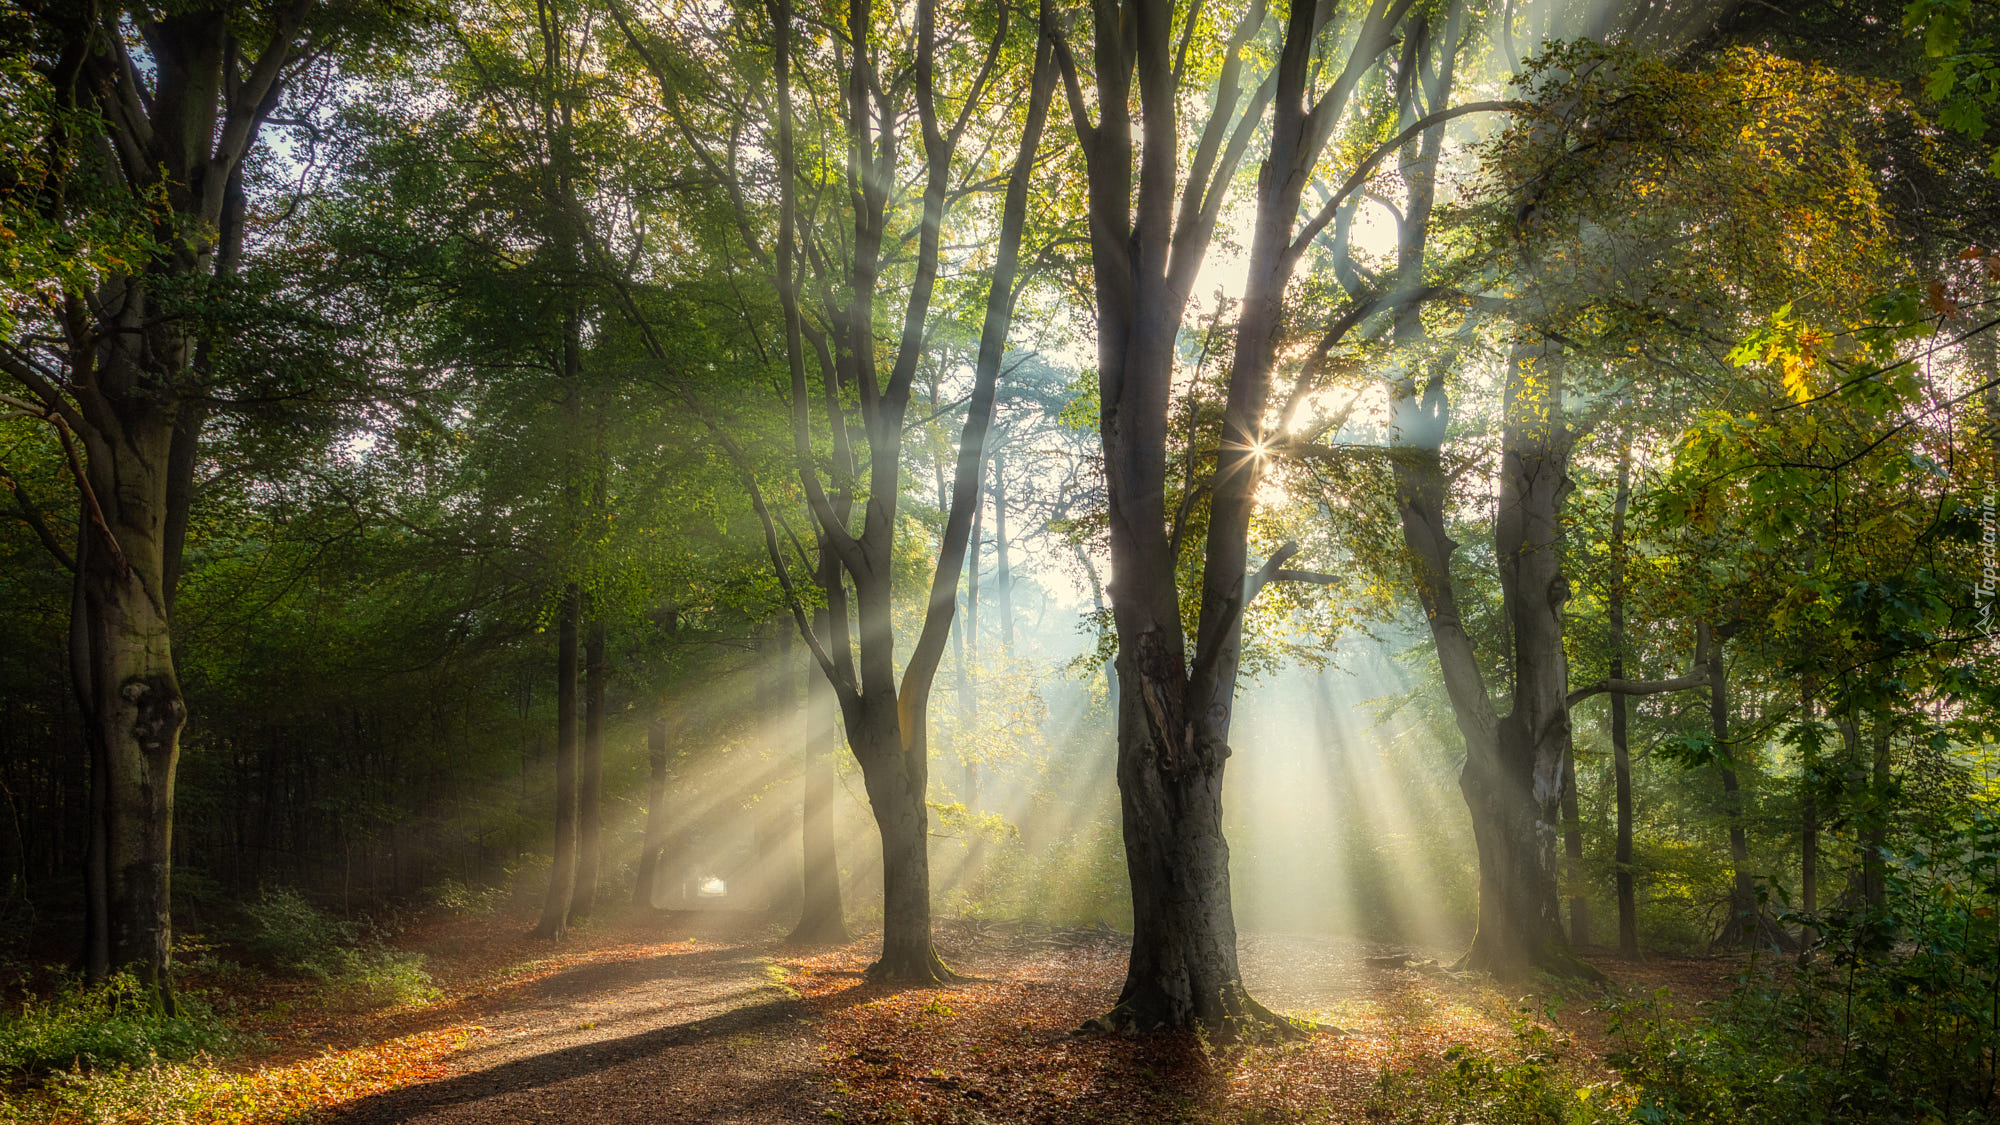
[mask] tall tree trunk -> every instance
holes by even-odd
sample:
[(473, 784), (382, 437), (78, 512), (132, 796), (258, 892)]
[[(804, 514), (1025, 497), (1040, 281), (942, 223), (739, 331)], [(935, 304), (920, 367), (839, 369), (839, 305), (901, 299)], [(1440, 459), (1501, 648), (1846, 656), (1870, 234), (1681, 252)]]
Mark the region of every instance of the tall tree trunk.
[(580, 592), (574, 583), (566, 587), (558, 611), (557, 694), (557, 734), (555, 760), (555, 835), (549, 882), (543, 910), (533, 934), (544, 939), (560, 939), (566, 932), (576, 877), (578, 834), (577, 687)]
[[(1612, 741), (1616, 813), (1615, 876), (1618, 905), (1620, 953), (1632, 960), (1639, 956), (1633, 846), (1633, 808), (1628, 726), (1628, 700), (1623, 692), (1613, 692), (1610, 699), (1610, 736)], [(1621, 681), (1625, 676), (1626, 627), (1625, 622), (1626, 578), (1626, 517), (1631, 495), (1632, 446), (1629, 426), (1621, 429), (1616, 497), (1613, 510), (1608, 608), (1611, 656), (1608, 669), (1610, 678)]]
[[(1562, 610), (1570, 589), (1562, 568), (1562, 505), (1572, 487), (1567, 475), (1570, 441), (1563, 405), (1563, 360), (1556, 344), (1525, 347), (1509, 364), (1499, 495), (1495, 523), (1495, 553), (1514, 644), (1513, 710), (1500, 723), (1499, 755), (1476, 771), (1470, 761), (1460, 784), (1476, 780), (1475, 806), (1485, 808), (1491, 837), (1505, 853), (1500, 863), (1503, 932), (1483, 955), (1478, 934), (1466, 960), (1474, 966), (1489, 967), (1568, 960), (1553, 918), (1554, 826), (1563, 752), (1570, 736)], [(1482, 899), (1482, 935), (1488, 914)]]
[[(982, 486), (972, 514), (968, 545), (969, 557), (966, 564), (966, 597), (963, 635), (966, 654), (976, 672), (979, 655), (979, 626), (981, 599), (981, 575), (984, 527), (985, 490)], [(962, 720), (969, 728), (975, 717), (977, 705), (977, 687), (975, 678), (971, 683), (971, 705)]]
[[(840, 750), (832, 687), (816, 663), (808, 660), (805, 722), (802, 817), (802, 901), (800, 921), (787, 939), (798, 944), (844, 944), (852, 939), (845, 925), (840, 885), (833, 806), (838, 784), (833, 758)], [(824, 607), (815, 611), (815, 630), (822, 636), (827, 635)]]
[(173, 663), (166, 576), (167, 473), (174, 421), (148, 404), (131, 408), (111, 422), (119, 434), (113, 441), (90, 440), (91, 453), (84, 476), (89, 517), (101, 538), (86, 552), (80, 572), (91, 735), (102, 769), (102, 847), (105, 945), (110, 968), (130, 968), (165, 1007), (172, 1007), (169, 977), (171, 934), (171, 840), (175, 777), (185, 710)]
[(1467, 748), (1459, 787), (1469, 806), (1479, 865), (1478, 928), (1460, 966), (1514, 977), (1534, 967), (1566, 975), (1599, 976), (1570, 952), (1560, 919), (1556, 849), (1564, 745), (1569, 737), (1566, 660), (1562, 646), (1562, 606), (1569, 592), (1561, 563), (1561, 506), (1571, 487), (1566, 473), (1570, 441), (1562, 407), (1562, 368), (1554, 344), (1521, 344), (1508, 366), (1499, 499), (1494, 524), (1495, 551), (1513, 644), (1513, 710), (1503, 718), (1495, 714), (1450, 586), (1450, 561), (1456, 545), (1445, 532), (1446, 479), (1439, 451), (1448, 414), (1440, 372), (1434, 372), (1421, 398), (1407, 380), (1395, 399), (1398, 505), (1453, 711)]
[(658, 879), (660, 858), (666, 844), (668, 783), (667, 723), (664, 714), (656, 714), (647, 727), (647, 740), (649, 775), (647, 813), (641, 852), (637, 866), (634, 904), (643, 909), (652, 909), (656, 905), (654, 897)]
[(76, 556), (77, 570), (73, 577), (69, 641), (70, 679), (80, 718), (80, 734), (87, 751), (88, 781), (84, 883), (85, 890), (83, 966), (87, 980), (102, 984), (111, 971), (109, 886), (107, 868), (109, 763), (101, 730), (96, 722), (91, 651), (92, 630), (85, 590), (86, 566), (94, 538), (87, 505), (80, 505)]
[(1723, 792), (1723, 808), (1728, 827), (1732, 875), (1728, 918), (1716, 943), (1720, 945), (1756, 945), (1769, 930), (1758, 903), (1750, 871), (1746, 831), (1743, 819), (1743, 800), (1729, 735), (1729, 708), (1723, 639), (1711, 629), (1712, 641), (1708, 646), (1711, 734)]
[[(1801, 907), (1808, 917), (1816, 916), (1818, 908), (1819, 828), (1818, 792), (1820, 767), (1819, 738), (1815, 727), (1815, 679), (1807, 674), (1800, 682), (1800, 724), (1807, 728), (1801, 738), (1802, 759), (1800, 780), (1801, 834)], [(1806, 938), (1811, 939), (1811, 927), (1809, 923)]]
[(958, 754), (968, 806), (977, 801), (979, 784), (979, 766), (976, 749), (980, 708), (978, 635), (979, 631), (985, 490), (982, 486), (973, 514), (968, 543), (969, 557), (966, 564), (967, 592), (963, 627), (954, 631), (954, 641), (960, 676), (957, 686), (958, 728), (960, 735)]
[(604, 711), (609, 668), (606, 662), (606, 629), (601, 617), (591, 620), (584, 651), (585, 689), (582, 752), (578, 768), (579, 836), (576, 879), (568, 920), (573, 924), (589, 917), (596, 903), (601, 857), (602, 816), (602, 774)]
[[(547, 898), (534, 934), (551, 940), (565, 935), (578, 875), (579, 815), (577, 732), (578, 720), (578, 650), (582, 595), (577, 581), (566, 583), (558, 612), (557, 745), (555, 759), (555, 839)], [(568, 40), (557, 11), (548, 0), (536, 0), (542, 52), (540, 103), (542, 138), (548, 149), (541, 168), (543, 240), (563, 273), (573, 275), (580, 269), (583, 237), (575, 219), (580, 211), (573, 181), (573, 155), (568, 132), (574, 118), (570, 93), (559, 86), (567, 69)], [(565, 289), (557, 374), (562, 388), (560, 440), (565, 546), (574, 548), (582, 540), (584, 514), (579, 446), (583, 440), (582, 335), (583, 310), (579, 290)]]
[(1885, 704), (1876, 709), (1873, 717), (1870, 780), (1866, 813), (1862, 821), (1861, 844), (1864, 898), (1869, 907), (1880, 910), (1886, 907), (1886, 863), (1884, 852), (1887, 842), (1892, 780), (1891, 763), (1891, 712)]
[[(86, 862), (84, 968), (95, 978), (120, 968), (134, 971), (157, 1006), (170, 1009), (172, 814), (184, 705), (174, 666), (171, 616), (200, 434), (217, 374), (203, 349), (213, 308), (227, 301), (215, 284), (234, 273), (242, 244), (242, 169), (292, 70), (306, 4), (273, 10), (260, 30), (261, 50), (242, 51), (231, 13), (214, 5), (175, 6), (162, 15), (140, 6), (70, 5), (43, 6), (26, 13), (27, 29), (62, 64), (47, 73), (52, 104), (51, 164), (35, 199), (57, 223), (73, 224), (105, 201), (126, 200), (150, 216), (155, 247), (141, 260), (95, 277), (95, 291), (66, 287), (54, 312), (62, 327), (60, 350), (0, 354), (0, 367), (29, 409), (55, 427), (80, 495), (88, 549), (79, 553), (73, 601), (72, 671), (92, 760), (90, 854)], [(104, 126), (101, 140), (72, 148), (73, 117), (89, 117)]]
[[(1311, 103), (1319, 8), (1292, 6), (1272, 78), (1246, 91), (1243, 49), (1263, 26), (1263, 6), (1244, 13), (1219, 60), (1207, 119), (1190, 151), (1178, 133), (1182, 68), (1173, 61), (1172, 5), (1099, 5), (1094, 21), (1098, 122), (1072, 101), (1086, 161), (1098, 333), (1100, 412), (1113, 577), (1109, 593), (1118, 639), (1118, 781), (1135, 920), (1132, 951), (1119, 1003), (1095, 1024), (1119, 1031), (1201, 1027), (1226, 1038), (1251, 1025), (1288, 1030), (1241, 985), (1220, 805), (1246, 606), (1296, 546), (1281, 551), (1254, 575), (1248, 571), (1249, 527), (1268, 447), (1265, 413), (1287, 286), (1298, 257), (1292, 245), (1303, 189), (1359, 75), (1388, 44), (1403, 8), (1377, 5), (1366, 18), (1346, 63)], [(1259, 174), (1246, 291), (1238, 322), (1219, 446), (1207, 490), (1209, 516), (1193, 645), (1182, 623), (1177, 551), (1180, 533), (1168, 523), (1166, 450), (1177, 334), (1241, 145), (1271, 105), (1270, 150)], [(1180, 159), (1195, 153), (1183, 186)]]

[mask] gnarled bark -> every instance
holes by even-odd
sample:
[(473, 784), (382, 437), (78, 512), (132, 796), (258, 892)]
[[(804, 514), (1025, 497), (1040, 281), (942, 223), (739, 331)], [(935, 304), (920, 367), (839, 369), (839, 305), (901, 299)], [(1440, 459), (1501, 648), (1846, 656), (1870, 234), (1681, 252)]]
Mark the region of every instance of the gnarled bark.
[(1569, 734), (1567, 663), (1562, 646), (1562, 607), (1569, 593), (1561, 556), (1561, 507), (1571, 487), (1566, 473), (1571, 440), (1562, 408), (1561, 365), (1553, 342), (1522, 343), (1510, 361), (1505, 396), (1500, 492), (1493, 534), (1506, 615), (1511, 627), (1512, 710), (1500, 717), (1487, 691), (1451, 587), (1450, 564), (1456, 545), (1445, 532), (1446, 481), (1440, 449), (1449, 412), (1440, 375), (1434, 375), (1419, 399), (1412, 380), (1403, 384), (1395, 400), (1397, 502), (1418, 591), (1432, 634), (1454, 716), (1467, 746), (1459, 785), (1470, 811), (1479, 864), (1479, 909), (1476, 936), (1458, 966), (1513, 977), (1531, 969), (1591, 977), (1600, 974), (1572, 954), (1559, 915), (1557, 849), (1564, 750)]

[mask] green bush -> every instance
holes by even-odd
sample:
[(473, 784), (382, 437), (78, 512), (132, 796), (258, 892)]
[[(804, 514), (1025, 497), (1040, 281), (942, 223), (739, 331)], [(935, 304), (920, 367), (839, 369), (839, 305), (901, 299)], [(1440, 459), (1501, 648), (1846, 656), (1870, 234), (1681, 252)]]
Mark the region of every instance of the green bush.
[(1441, 1065), (1421, 1065), (1381, 1071), (1365, 1110), (1370, 1120), (1394, 1125), (1607, 1125), (1620, 1120), (1598, 1086), (1580, 1086), (1560, 1067), (1562, 1042), (1524, 1014), (1514, 1021), (1514, 1046), (1508, 1051), (1486, 1051), (1455, 1045), (1445, 1051)]
[(245, 909), (246, 924), (237, 938), (244, 951), (266, 967), (315, 980), (354, 1004), (371, 1007), (429, 1002), (437, 996), (421, 955), (388, 948), (379, 935), (353, 922), (334, 918), (316, 909), (293, 889), (267, 890)]
[(16, 1077), (75, 1067), (90, 1069), (147, 1063), (155, 1059), (184, 1059), (220, 1046), (229, 1036), (225, 1027), (197, 995), (178, 995), (175, 1015), (161, 1012), (135, 977), (122, 973), (95, 989), (70, 980), (47, 1003), (25, 1002), (19, 1012), (0, 1016), (0, 1075)]
[(238, 943), (255, 962), (273, 969), (327, 981), (336, 970), (342, 951), (357, 945), (362, 939), (358, 926), (320, 912), (295, 890), (282, 888), (263, 890), (258, 899), (244, 908), (246, 923), (238, 933)]
[(456, 879), (445, 879), (430, 889), (426, 895), (438, 907), (454, 915), (483, 917), (495, 914), (507, 901), (510, 892), (504, 887), (482, 887)]
[(1632, 1118), (1647, 1125), (1741, 1122), (1747, 1125), (1860, 1125), (1864, 1123), (1986, 1122), (1994, 1119), (2000, 985), (2000, 819), (1982, 811), (1917, 848), (1885, 856), (1888, 875), (1885, 907), (1831, 913), (1826, 917), (1787, 916), (1824, 936), (1796, 966), (1748, 971), (1735, 991), (1697, 1021), (1676, 1021), (1661, 996), (1616, 1008), (1612, 1028), (1622, 1044), (1612, 1061), (1639, 1094)]

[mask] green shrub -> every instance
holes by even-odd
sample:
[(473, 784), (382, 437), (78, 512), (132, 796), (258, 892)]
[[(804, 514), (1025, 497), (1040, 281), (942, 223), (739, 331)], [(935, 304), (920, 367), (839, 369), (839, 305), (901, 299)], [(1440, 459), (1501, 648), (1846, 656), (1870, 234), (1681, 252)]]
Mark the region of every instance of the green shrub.
[(327, 981), (337, 968), (341, 953), (362, 941), (358, 926), (320, 912), (295, 890), (284, 888), (263, 890), (258, 899), (244, 908), (246, 923), (237, 936), (240, 946), (256, 962), (273, 969)]
[(421, 1005), (437, 999), (441, 993), (424, 967), (426, 962), (422, 955), (378, 946), (366, 949), (344, 951), (329, 983), (344, 994), (349, 1001), (363, 1007)]
[(1632, 1118), (1650, 1125), (1740, 1122), (1749, 1125), (1860, 1125), (1866, 1123), (1986, 1122), (1995, 1119), (1997, 1015), (2000, 1011), (2000, 819), (1982, 811), (1917, 848), (1887, 856), (1887, 902), (1883, 908), (1833, 912), (1824, 918), (1790, 917), (1824, 935), (1807, 957), (1787, 967), (1751, 967), (1732, 994), (1695, 1021), (1676, 1020), (1661, 996), (1616, 1008), (1612, 1028), (1622, 1045), (1612, 1060), (1638, 1095)]
[(43, 1003), (25, 1002), (19, 1012), (0, 1016), (0, 1074), (16, 1077), (75, 1067), (90, 1069), (147, 1063), (156, 1058), (181, 1060), (218, 1047), (228, 1038), (227, 1030), (197, 995), (178, 995), (176, 1015), (161, 1013), (135, 977), (121, 973), (102, 986), (92, 988), (75, 981), (66, 982), (53, 998)]
[(1607, 1125), (1620, 1120), (1597, 1086), (1579, 1086), (1560, 1066), (1562, 1042), (1523, 1015), (1514, 1021), (1514, 1046), (1508, 1051), (1485, 1051), (1456, 1044), (1445, 1051), (1441, 1065), (1421, 1065), (1381, 1071), (1365, 1110), (1370, 1120), (1394, 1125)]
[(351, 1003), (367, 1007), (425, 1003), (437, 997), (422, 956), (388, 947), (379, 935), (356, 923), (334, 918), (316, 909), (293, 889), (267, 890), (245, 909), (246, 923), (238, 938), (245, 952), (268, 968), (313, 979)]
[(428, 896), (435, 905), (452, 914), (462, 916), (492, 916), (506, 903), (510, 893), (506, 887), (481, 887), (456, 879), (445, 879), (430, 889)]

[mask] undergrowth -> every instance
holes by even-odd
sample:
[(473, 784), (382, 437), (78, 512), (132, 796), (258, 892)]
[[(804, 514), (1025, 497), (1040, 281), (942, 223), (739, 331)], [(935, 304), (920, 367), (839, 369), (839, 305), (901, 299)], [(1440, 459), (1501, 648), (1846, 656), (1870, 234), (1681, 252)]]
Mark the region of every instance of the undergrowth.
[(428, 1003), (440, 994), (430, 978), (422, 955), (400, 951), (387, 945), (380, 930), (372, 925), (335, 918), (319, 910), (293, 889), (267, 890), (244, 910), (246, 921), (237, 936), (238, 945), (261, 966), (316, 981), (337, 999), (365, 1008)]
[(89, 987), (73, 979), (64, 981), (48, 1000), (24, 1000), (18, 1009), (0, 1016), (0, 1077), (17, 1080), (72, 1068), (97, 1068), (145, 1063), (155, 1059), (184, 1059), (223, 1046), (231, 1035), (199, 995), (183, 994), (177, 997), (178, 1014), (167, 1015), (150, 1003), (139, 981), (129, 974), (118, 974), (102, 986)]
[(1438, 1062), (1383, 1069), (1365, 1108), (1370, 1120), (1388, 1125), (1605, 1125), (1622, 1119), (1616, 1115), (1617, 1091), (1606, 1084), (1583, 1084), (1563, 1062), (1570, 1042), (1531, 1020), (1525, 1011), (1513, 1021), (1513, 1045), (1505, 1050), (1479, 1050), (1460, 1045), (1449, 1047)]
[(1609, 1005), (1616, 1085), (1580, 1085), (1564, 1077), (1545, 1033), (1519, 1025), (1513, 1052), (1476, 1052), (1455, 1046), (1440, 1065), (1383, 1071), (1371, 1110), (1376, 1119), (1399, 1125), (1867, 1125), (1985, 1125), (2000, 1119), (2000, 818), (1984, 811), (1917, 848), (1883, 854), (1887, 891), (1882, 904), (1785, 918), (1817, 939), (1796, 961), (1753, 961), (1728, 997), (1693, 1014), (1677, 1013), (1665, 992)]

